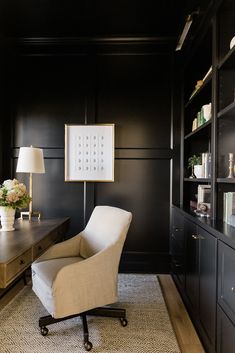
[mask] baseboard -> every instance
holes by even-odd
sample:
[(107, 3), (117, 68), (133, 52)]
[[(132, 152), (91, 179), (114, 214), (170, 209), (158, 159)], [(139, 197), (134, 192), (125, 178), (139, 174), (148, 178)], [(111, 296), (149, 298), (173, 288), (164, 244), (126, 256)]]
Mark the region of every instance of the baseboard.
[(168, 274), (170, 269), (170, 257), (168, 253), (146, 252), (133, 252), (127, 251), (123, 252), (120, 263), (119, 272), (151, 273)]

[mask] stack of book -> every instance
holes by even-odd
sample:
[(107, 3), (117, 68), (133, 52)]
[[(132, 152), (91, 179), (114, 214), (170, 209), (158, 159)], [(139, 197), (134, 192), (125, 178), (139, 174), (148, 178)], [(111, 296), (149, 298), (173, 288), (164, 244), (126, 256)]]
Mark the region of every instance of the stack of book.
[(207, 152), (206, 153), (202, 153), (202, 163), (204, 171), (204, 178), (211, 178), (211, 153)]
[(235, 192), (227, 192), (225, 193), (224, 194), (224, 202), (223, 207), (224, 205), (223, 212), (223, 221), (235, 227)]

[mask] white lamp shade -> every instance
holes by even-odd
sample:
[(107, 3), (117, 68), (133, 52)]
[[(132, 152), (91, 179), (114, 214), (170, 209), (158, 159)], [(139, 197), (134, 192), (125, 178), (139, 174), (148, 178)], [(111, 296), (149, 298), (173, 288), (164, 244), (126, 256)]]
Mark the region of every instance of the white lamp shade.
[(16, 172), (29, 173), (45, 173), (44, 161), (43, 156), (43, 150), (38, 148), (30, 147), (21, 147), (19, 152), (19, 156), (17, 165)]

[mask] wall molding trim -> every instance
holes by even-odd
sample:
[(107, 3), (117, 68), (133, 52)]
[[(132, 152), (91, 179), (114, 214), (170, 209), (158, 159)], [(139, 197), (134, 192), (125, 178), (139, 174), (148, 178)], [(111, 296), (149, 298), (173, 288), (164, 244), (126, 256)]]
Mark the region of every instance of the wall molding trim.
[(108, 36), (102, 37), (96, 36), (98, 37), (20, 37), (16, 38), (10, 37), (4, 38), (5, 46), (12, 49), (19, 55), (28, 55), (32, 56), (41, 55), (82, 55), (95, 54), (99, 55), (112, 54), (110, 55), (119, 54), (127, 54), (146, 55), (166, 53), (172, 52), (172, 50), (176, 44), (176, 37), (133, 36)]

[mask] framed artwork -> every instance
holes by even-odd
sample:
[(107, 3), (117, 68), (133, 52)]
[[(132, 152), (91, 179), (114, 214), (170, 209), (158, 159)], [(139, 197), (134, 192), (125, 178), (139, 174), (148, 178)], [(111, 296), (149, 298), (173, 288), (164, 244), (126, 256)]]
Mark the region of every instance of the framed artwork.
[(114, 124), (80, 125), (69, 125), (65, 124), (65, 181), (71, 182), (76, 181), (93, 181), (114, 182)]

